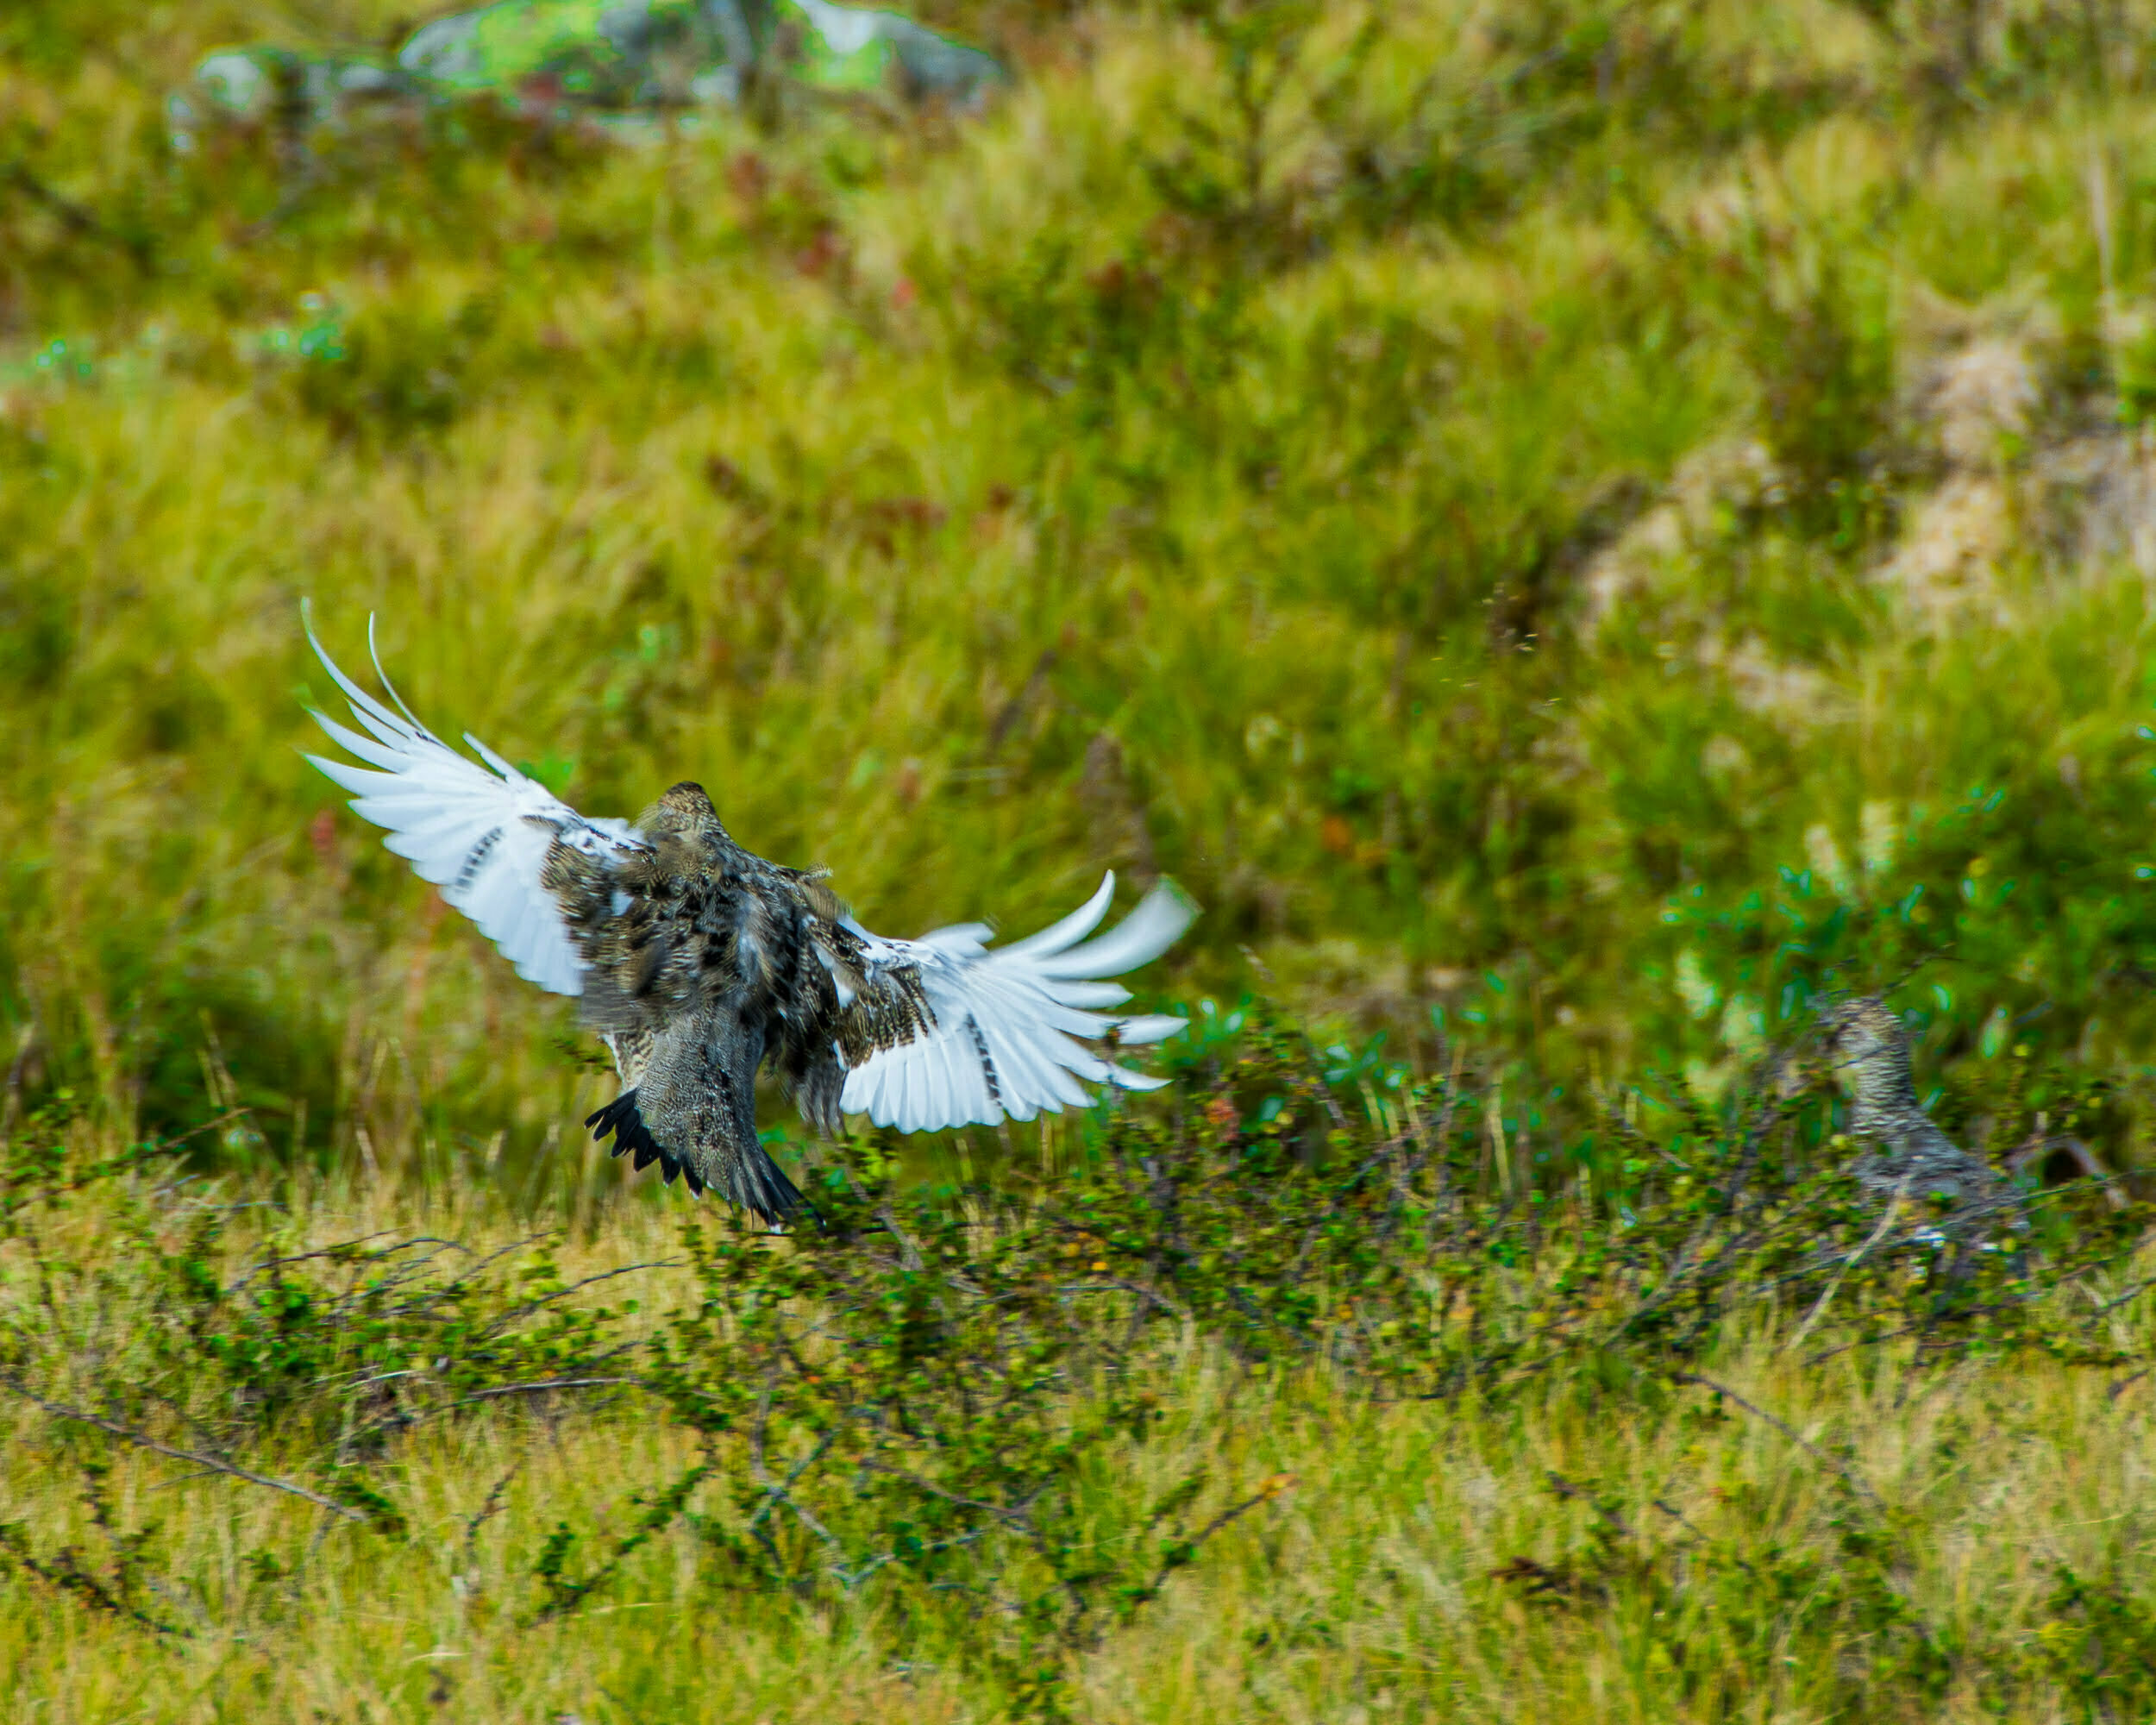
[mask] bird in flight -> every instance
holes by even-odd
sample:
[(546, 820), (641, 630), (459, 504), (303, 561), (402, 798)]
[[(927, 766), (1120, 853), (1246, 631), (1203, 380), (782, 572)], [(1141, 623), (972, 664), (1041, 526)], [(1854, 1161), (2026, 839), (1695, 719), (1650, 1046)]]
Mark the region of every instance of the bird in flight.
[(1113, 894), (1112, 873), (1084, 906), (1036, 935), (991, 951), (987, 925), (959, 924), (906, 941), (872, 934), (828, 889), (821, 872), (774, 865), (736, 844), (699, 785), (677, 783), (635, 821), (585, 818), (467, 733), (477, 762), (442, 742), (415, 718), (373, 660), (394, 711), (361, 689), (329, 658), (304, 617), (308, 638), (360, 729), (313, 713), (333, 743), (358, 761), (306, 757), (354, 798), (352, 810), (389, 831), (384, 843), (473, 922), (529, 982), (579, 1000), (581, 1019), (611, 1051), (624, 1088), (585, 1123), (641, 1170), (656, 1159), (665, 1181), (715, 1189), (768, 1224), (790, 1216), (804, 1199), (759, 1141), (754, 1079), (767, 1063), (811, 1127), (829, 1137), (849, 1113), (909, 1132), (999, 1122), (1089, 1102), (1086, 1082), (1142, 1091), (1166, 1082), (1123, 1068), (1075, 1038), (1146, 1045), (1183, 1028), (1181, 1018), (1104, 1014), (1131, 997), (1112, 978), (1159, 957), (1190, 925), (1195, 908), (1172, 884), (1157, 884), (1121, 924), (1092, 940)]

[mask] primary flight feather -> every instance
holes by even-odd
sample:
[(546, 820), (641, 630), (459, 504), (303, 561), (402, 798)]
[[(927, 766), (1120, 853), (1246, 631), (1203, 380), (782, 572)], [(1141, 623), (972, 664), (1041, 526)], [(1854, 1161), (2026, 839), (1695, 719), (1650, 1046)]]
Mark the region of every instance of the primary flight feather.
[(1131, 998), (1112, 978), (1158, 957), (1189, 925), (1194, 909), (1170, 884), (1158, 884), (1119, 926), (1093, 940), (1113, 894), (1112, 874), (1084, 906), (1031, 938), (992, 950), (983, 925), (950, 926), (908, 942), (872, 934), (824, 888), (819, 874), (774, 865), (736, 844), (700, 786), (678, 783), (635, 822), (585, 818), (467, 733), (476, 762), (429, 732), (382, 678), (393, 708), (369, 695), (338, 668), (313, 634), (307, 636), (360, 729), (314, 714), (330, 739), (355, 761), (306, 757), (353, 796), (352, 810), (389, 831), (385, 843), (474, 922), (528, 981), (579, 999), (582, 1018), (611, 1051), (624, 1089), (586, 1122), (641, 1168), (658, 1160), (664, 1179), (712, 1187), (769, 1223), (792, 1214), (802, 1196), (762, 1148), (755, 1130), (754, 1078), (768, 1062), (812, 1126), (830, 1135), (849, 1112), (908, 1132), (1018, 1120), (1088, 1101), (1087, 1082), (1147, 1090), (1163, 1082), (1116, 1064), (1081, 1042), (1110, 1036), (1125, 1046), (1156, 1043), (1184, 1026), (1180, 1018), (1105, 1013)]

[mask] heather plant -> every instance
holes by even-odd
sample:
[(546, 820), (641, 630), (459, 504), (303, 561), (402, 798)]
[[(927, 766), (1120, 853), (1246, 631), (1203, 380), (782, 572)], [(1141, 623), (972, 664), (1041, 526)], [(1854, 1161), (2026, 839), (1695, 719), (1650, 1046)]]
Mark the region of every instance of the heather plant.
[[(2034, 1357), (2127, 1382), (2148, 1368), (2134, 1263), (2146, 1219), (2078, 1182), (2036, 1198), (2026, 1239), (1957, 1245), (1871, 1201), (1847, 1178), (1828, 1081), (1793, 1047), (1715, 1109), (1683, 1088), (1608, 1102), (1598, 1132), (1570, 1145), (1507, 1130), (1501, 1093), (1461, 1067), (1422, 1081), (1375, 1051), (1321, 1051), (1268, 1006), (1257, 1002), (1197, 1024), (1166, 1101), (1102, 1111), (1035, 1178), (912, 1185), (883, 1134), (849, 1141), (807, 1181), (821, 1220), (781, 1238), (730, 1218), (690, 1219), (680, 1257), (568, 1277), (532, 1239), (474, 1253), (446, 1237), (404, 1233), (310, 1247), (273, 1222), (241, 1237), (232, 1207), (186, 1180), (173, 1144), (85, 1160), (56, 1113), (22, 1123), (9, 1178), (6, 1391), (32, 1414), (31, 1451), (76, 1477), (101, 1550), (8, 1527), (8, 1562), (47, 1595), (159, 1636), (220, 1635), (230, 1621), (166, 1565), (155, 1520), (130, 1518), (109, 1486), (117, 1457), (141, 1452), (311, 1506), (347, 1540), (416, 1539), (400, 1477), (424, 1433), (524, 1404), (549, 1423), (662, 1425), (679, 1458), (592, 1517), (555, 1516), (508, 1608), (529, 1634), (607, 1603), (655, 1540), (689, 1539), (701, 1593), (869, 1617), (891, 1659), (953, 1672), (987, 1704), (1022, 1717), (1069, 1716), (1078, 1663), (1141, 1616), (1232, 1527), (1274, 1511), (1297, 1478), (1229, 1460), (1277, 1410), (1264, 1386), (1301, 1382), (1357, 1405), (1470, 1404), (1486, 1420), (1555, 1394), (1650, 1407), (1694, 1387), (1784, 1433), (1842, 1500), (1829, 1553), (1765, 1561), (1701, 1538), (1683, 1508), (1661, 1507), (1688, 1542), (1660, 1549), (1589, 1486), (1553, 1472), (1551, 1490), (1595, 1506), (1585, 1546), (1557, 1560), (1520, 1557), (1496, 1578), (1542, 1608), (1641, 1612), (1679, 1670), (1704, 1614), (1742, 1646), (1865, 1647), (1849, 1688), (1936, 1701), (1973, 1653), (1946, 1647), (1898, 1579), (1908, 1529), (1871, 1486), (1714, 1374), (1732, 1330), (1773, 1313), (1781, 1346), (1821, 1363), (1856, 1350), (1892, 1357), (1908, 1389)], [(2078, 1625), (2139, 1609), (2066, 1578), (2029, 1668), (2109, 1682)], [(309, 1553), (266, 1546), (252, 1561), (260, 1578), (298, 1574)], [(1200, 1389), (1192, 1373), (1211, 1358), (1225, 1379)]]
[[(85, 1152), (69, 1097), (34, 1113), (10, 1131), (0, 1182), (0, 1238), (17, 1268), (0, 1327), (0, 1383), (51, 1420), (66, 1463), (81, 1470), (97, 1521), (126, 1555), (117, 1592), (92, 1603), (116, 1610), (132, 1596), (151, 1530), (122, 1534), (100, 1485), (113, 1447), (132, 1446), (317, 1504), (330, 1515), (400, 1531), (403, 1517), (378, 1477), (398, 1433), (495, 1399), (617, 1386), (624, 1353), (615, 1309), (577, 1297), (623, 1270), (567, 1283), (538, 1234), (475, 1255), (454, 1240), (406, 1234), (307, 1245), (288, 1223), (233, 1233), (249, 1204), (187, 1172), (185, 1139), (145, 1144), (114, 1156)], [(16, 1556), (37, 1571), (34, 1554), (18, 1546)]]

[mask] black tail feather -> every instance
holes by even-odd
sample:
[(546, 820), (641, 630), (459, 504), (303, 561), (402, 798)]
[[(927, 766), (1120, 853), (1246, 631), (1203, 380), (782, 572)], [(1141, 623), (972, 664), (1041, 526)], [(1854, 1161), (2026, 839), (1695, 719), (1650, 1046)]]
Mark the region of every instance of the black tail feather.
[(783, 1221), (797, 1209), (805, 1208), (821, 1226), (823, 1220), (759, 1142), (727, 1175), (725, 1196), (744, 1207), (768, 1225)]
[(636, 1105), (636, 1091), (632, 1088), (586, 1119), (585, 1125), (593, 1130), (594, 1139), (603, 1141), (611, 1132), (615, 1139), (611, 1153), (617, 1157), (630, 1153), (634, 1169), (641, 1170), (657, 1160), (664, 1182), (670, 1185), (684, 1176), (693, 1194), (701, 1196), (706, 1182), (694, 1169), (659, 1145), (644, 1123)]
[[(658, 1145), (640, 1114), (636, 1089), (630, 1088), (586, 1119), (597, 1141), (613, 1136), (612, 1155), (630, 1154), (634, 1168), (640, 1170), (656, 1160), (666, 1184), (684, 1177), (692, 1193), (700, 1196), (709, 1182), (698, 1170)], [(767, 1225), (782, 1222), (798, 1209), (804, 1209), (822, 1226), (822, 1219), (761, 1144), (755, 1144), (737, 1164), (725, 1172), (721, 1182), (724, 1196), (748, 1209)]]
[(631, 1088), (586, 1119), (584, 1124), (593, 1131), (594, 1139), (603, 1141), (611, 1132), (615, 1140), (611, 1154), (617, 1157), (626, 1152), (633, 1154), (633, 1165), (640, 1170), (662, 1153), (642, 1120), (636, 1106), (637, 1091)]

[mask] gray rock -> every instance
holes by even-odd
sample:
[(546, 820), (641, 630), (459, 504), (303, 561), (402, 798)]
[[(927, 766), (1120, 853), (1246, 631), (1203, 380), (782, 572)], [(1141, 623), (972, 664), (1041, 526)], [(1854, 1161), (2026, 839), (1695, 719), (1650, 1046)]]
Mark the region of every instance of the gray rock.
[(907, 97), (973, 104), (1007, 78), (999, 62), (981, 50), (947, 38), (896, 12), (837, 4), (834, 0), (496, 0), (493, 3), (436, 19), (417, 29), (390, 60), (310, 53), (270, 45), (222, 49), (206, 57), (169, 104), (178, 145), (185, 148), (193, 128), (213, 117), (282, 123), (297, 131), (341, 123), (367, 105), (437, 104), (487, 92), (513, 102), (565, 103), (622, 116), (738, 101), (752, 75), (768, 71), (800, 86), (835, 92), (888, 91)]
[(360, 109), (421, 100), (424, 85), (393, 65), (362, 57), (306, 53), (269, 45), (214, 52), (199, 63), (188, 86), (172, 95), (166, 106), (177, 132), (184, 134), (213, 116), (257, 122), (279, 119), (304, 128), (342, 122)]

